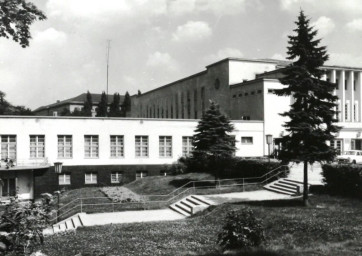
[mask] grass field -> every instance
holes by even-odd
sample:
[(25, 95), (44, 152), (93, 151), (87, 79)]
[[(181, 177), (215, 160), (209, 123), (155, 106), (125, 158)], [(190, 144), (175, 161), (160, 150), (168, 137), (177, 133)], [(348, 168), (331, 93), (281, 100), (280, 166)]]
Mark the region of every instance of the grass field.
[(266, 203), (262, 205), (226, 204), (211, 209), (197, 216), (184, 220), (169, 222), (142, 223), (81, 228), (74, 233), (57, 235), (46, 238), (45, 245), (40, 249), (48, 255), (54, 256), (63, 255), (74, 255), (78, 253), (82, 255), (188, 255), (218, 255), (219, 248), (216, 243), (217, 235), (222, 226), (225, 215), (231, 210), (236, 210), (246, 207), (250, 207), (258, 218), (263, 220), (267, 241), (263, 247), (266, 251), (274, 252), (278, 255), (337, 255), (362, 255), (362, 201), (352, 199), (332, 197), (325, 195), (316, 195), (311, 198), (311, 206), (306, 208), (295, 202), (288, 202), (289, 206), (284, 203)]

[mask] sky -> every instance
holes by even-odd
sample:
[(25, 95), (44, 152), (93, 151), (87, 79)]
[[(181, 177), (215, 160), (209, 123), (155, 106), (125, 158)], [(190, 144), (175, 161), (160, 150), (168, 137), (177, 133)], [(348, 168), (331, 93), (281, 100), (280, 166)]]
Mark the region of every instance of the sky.
[(28, 48), (23, 48), (11, 40), (0, 38), (0, 90), (6, 93), (7, 100), (15, 105), (22, 105), (32, 109), (76, 96), (84, 92), (99, 93), (106, 90), (107, 72), (107, 41), (110, 40), (109, 70), (109, 94), (118, 93), (123, 94), (127, 91), (132, 95), (138, 91), (145, 92), (171, 82), (204, 70), (207, 65), (227, 57), (238, 57), (258, 59), (272, 58), (285, 60), (288, 35), (292, 35), (299, 12), (302, 8), (312, 24), (318, 31), (318, 37), (322, 38), (321, 44), (326, 46), (331, 59), (325, 64), (362, 67), (362, 0), (30, 0), (47, 15), (47, 20), (35, 22), (31, 28), (32, 39)]

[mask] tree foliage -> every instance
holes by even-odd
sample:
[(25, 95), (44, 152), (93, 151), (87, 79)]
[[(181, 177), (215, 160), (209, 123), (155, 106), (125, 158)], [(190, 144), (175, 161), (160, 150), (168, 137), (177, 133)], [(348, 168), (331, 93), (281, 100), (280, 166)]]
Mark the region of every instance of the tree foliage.
[(213, 102), (211, 102), (209, 109), (204, 113), (196, 128), (193, 138), (193, 143), (194, 149), (192, 153), (192, 158), (203, 163), (210, 171), (214, 172), (216, 178), (218, 178), (221, 168), (225, 168), (228, 159), (232, 158), (235, 152), (235, 138), (229, 134), (233, 131), (234, 128), (227, 116), (223, 115), (220, 111), (218, 105)]
[(124, 100), (122, 104), (122, 116), (125, 117), (126, 117), (127, 113), (131, 110), (131, 98), (128, 92), (128, 90), (125, 95)]
[(109, 117), (119, 117), (121, 116), (120, 103), (121, 98), (119, 94), (120, 93), (115, 93), (113, 97), (113, 101), (110, 106)]
[(89, 91), (87, 91), (86, 99), (84, 103), (83, 111), (82, 111), (84, 116), (92, 116), (92, 109), (93, 105), (92, 101), (92, 97)]
[(30, 30), (30, 26), (34, 21), (38, 20), (42, 20), (46, 19), (45, 14), (41, 11), (33, 4), (24, 0), (0, 0), (0, 37), (11, 38), (16, 42), (20, 44), (24, 48), (29, 46), (29, 40), (31, 37)]
[(294, 101), (291, 105), (290, 110), (281, 114), (289, 119), (284, 124), (287, 134), (281, 138), (282, 148), (278, 156), (282, 160), (287, 162), (292, 161), (304, 163), (304, 182), (303, 199), (306, 205), (308, 204), (308, 163), (327, 161), (333, 160), (336, 155), (336, 150), (328, 145), (328, 141), (332, 141), (335, 137), (335, 133), (339, 131), (339, 127), (335, 125), (337, 112), (333, 109), (336, 105), (337, 97), (333, 95), (332, 91), (336, 88), (335, 84), (320, 80), (325, 72), (320, 68), (328, 58), (326, 47), (319, 46), (321, 39), (314, 39), (318, 32), (309, 25), (309, 21), (302, 10), (296, 22), (297, 28), (294, 30), (296, 35), (289, 36), (288, 59), (293, 61), (292, 64), (288, 65), (283, 72), (283, 76), (279, 81), (287, 87), (274, 92), (280, 96), (292, 96)]
[(108, 104), (107, 104), (108, 102), (106, 93), (103, 91), (101, 95), (101, 99), (99, 103), (98, 104), (97, 113), (97, 117), (105, 117), (107, 116)]
[(6, 94), (4, 92), (0, 91), (0, 115), (28, 115), (26, 116), (34, 115), (32, 111), (30, 109), (23, 106), (15, 106), (9, 103), (5, 98)]

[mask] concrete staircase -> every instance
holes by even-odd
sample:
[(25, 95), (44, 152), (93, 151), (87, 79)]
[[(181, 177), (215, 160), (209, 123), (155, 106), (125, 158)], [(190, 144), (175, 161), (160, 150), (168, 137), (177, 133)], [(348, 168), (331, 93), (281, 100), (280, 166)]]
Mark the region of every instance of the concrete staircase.
[(285, 178), (282, 178), (268, 184), (264, 186), (265, 189), (274, 192), (288, 195), (293, 196), (297, 196), (303, 193), (303, 182)]
[(214, 203), (202, 196), (197, 195), (190, 195), (173, 204), (169, 206), (169, 208), (178, 213), (187, 217), (188, 217), (196, 213), (204, 210), (210, 206), (210, 205), (214, 205)]
[(52, 228), (53, 234), (60, 232), (68, 231), (73, 230), (81, 226), (83, 226), (82, 216), (83, 214), (81, 213), (80, 213), (73, 215), (74, 216), (68, 218), (53, 225)]

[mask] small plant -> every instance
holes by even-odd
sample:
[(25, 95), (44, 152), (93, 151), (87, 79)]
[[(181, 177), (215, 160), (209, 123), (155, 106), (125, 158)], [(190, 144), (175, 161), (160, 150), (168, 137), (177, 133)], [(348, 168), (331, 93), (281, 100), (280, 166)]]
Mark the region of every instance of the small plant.
[(224, 250), (232, 250), (244, 248), (249, 248), (259, 246), (265, 239), (261, 221), (255, 217), (253, 211), (248, 208), (240, 211), (232, 211), (228, 213), (226, 218), (226, 222), (222, 230), (218, 235), (218, 242)]

